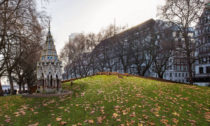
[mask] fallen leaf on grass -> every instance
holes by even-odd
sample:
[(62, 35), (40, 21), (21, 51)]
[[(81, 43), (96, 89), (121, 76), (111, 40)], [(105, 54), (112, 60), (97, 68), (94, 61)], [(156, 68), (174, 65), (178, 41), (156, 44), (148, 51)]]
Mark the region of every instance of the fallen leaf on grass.
[(130, 117), (136, 117), (136, 115), (134, 111), (131, 115), (130, 113)]
[(47, 106), (47, 104), (43, 104), (43, 106)]
[(155, 126), (155, 123), (151, 122), (148, 122), (149, 125), (154, 126)]
[(162, 119), (160, 120), (163, 124), (167, 125), (168, 121), (167, 119)]
[(93, 124), (94, 122), (94, 120), (88, 120), (88, 123)]
[(80, 96), (84, 96), (85, 94), (85, 92), (84, 92), (80, 94), (82, 95)]
[(112, 119), (113, 118), (115, 118), (119, 115), (117, 113), (113, 113)]
[(138, 123), (138, 126), (143, 126), (143, 124), (142, 123)]
[(120, 122), (121, 122), (121, 119), (118, 119), (115, 121)]
[(126, 110), (122, 110), (123, 115), (126, 115), (127, 113), (127, 111)]
[(16, 117), (20, 116), (19, 112), (14, 112), (14, 113)]
[(10, 119), (6, 119), (5, 122), (9, 123), (10, 121)]
[(179, 117), (180, 116), (177, 112), (173, 112), (172, 114)]
[(38, 114), (38, 112), (34, 112), (34, 114)]
[(90, 114), (94, 114), (96, 112), (94, 110), (90, 112)]
[(27, 114), (25, 112), (25, 111), (24, 112), (23, 110), (19, 112), (23, 115)]
[(60, 122), (60, 123), (62, 126), (67, 124), (67, 122), (63, 121)]
[(82, 124), (81, 123), (77, 123), (78, 126), (82, 126)]
[(64, 107), (58, 107), (58, 109), (64, 109)]
[(210, 112), (206, 112), (204, 118), (205, 116), (206, 121), (209, 122), (210, 122)]
[(147, 120), (149, 117), (148, 116), (143, 114), (143, 116), (142, 114), (143, 118)]
[(38, 126), (39, 124), (39, 122), (36, 122), (38, 123), (27, 125), (30, 126)]
[(173, 118), (172, 121), (176, 124), (180, 121), (175, 118)]
[(102, 117), (97, 117), (97, 121), (100, 125), (102, 123), (103, 119)]
[(63, 119), (59, 117), (58, 118), (57, 116), (56, 121), (61, 121)]

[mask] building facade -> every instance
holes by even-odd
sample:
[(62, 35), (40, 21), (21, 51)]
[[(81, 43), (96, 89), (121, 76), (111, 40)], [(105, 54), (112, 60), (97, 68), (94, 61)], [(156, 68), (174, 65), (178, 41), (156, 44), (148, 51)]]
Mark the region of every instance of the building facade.
[[(169, 66), (169, 67), (164, 74), (164, 79), (169, 80), (175, 81), (177, 82), (188, 83), (188, 79), (189, 75), (188, 70), (188, 66), (185, 53), (183, 52), (186, 50), (183, 50), (184, 42), (184, 37), (183, 39), (182, 35), (176, 27), (172, 27), (170, 38), (171, 37), (173, 38), (174, 48), (172, 56), (170, 57), (168, 62)], [(194, 45), (195, 45), (195, 41), (194, 36), (195, 36), (194, 29), (192, 28), (187, 29), (189, 30), (188, 36), (189, 36), (191, 44)], [(194, 72), (194, 67), (192, 67), (192, 68)]]
[(43, 46), (43, 50), (42, 50), (39, 62), (37, 64), (37, 72), (38, 86), (46, 91), (55, 91), (55, 90), (59, 91), (61, 88), (62, 73), (61, 68), (61, 61), (59, 61), (55, 47), (53, 38), (50, 31), (50, 27), (47, 35), (46, 40), (46, 41)]
[(197, 45), (199, 45), (197, 51), (196, 50), (197, 60), (195, 64), (195, 79), (194, 77), (195, 84), (206, 86), (206, 85), (210, 85), (210, 2), (207, 1), (205, 8), (199, 20), (199, 22), (197, 25), (196, 31)]

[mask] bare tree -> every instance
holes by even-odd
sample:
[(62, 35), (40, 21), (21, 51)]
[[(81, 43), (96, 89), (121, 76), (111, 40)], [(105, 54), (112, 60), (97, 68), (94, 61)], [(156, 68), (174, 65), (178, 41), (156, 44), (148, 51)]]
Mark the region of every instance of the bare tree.
[(174, 27), (169, 24), (171, 23), (161, 21), (157, 21), (155, 27), (156, 31), (159, 31), (155, 33), (157, 37), (156, 43), (157, 43), (154, 49), (155, 51), (156, 57), (154, 58), (153, 65), (153, 71), (157, 74), (159, 78), (163, 78), (165, 71), (172, 67), (172, 63), (169, 61), (173, 56), (175, 49), (175, 41), (174, 37), (172, 33), (174, 32)]
[(160, 8), (159, 7), (160, 13), (160, 17), (172, 23), (177, 27), (181, 34), (184, 39), (184, 42), (182, 48), (182, 52), (185, 54), (187, 62), (188, 68), (189, 77), (189, 81), (192, 85), (193, 81), (192, 79), (193, 75), (192, 67), (195, 57), (194, 59), (194, 54), (193, 54), (195, 50), (195, 44), (192, 40), (192, 39), (189, 35), (190, 31), (189, 28), (195, 25), (197, 22), (203, 10), (204, 6), (204, 1), (202, 0), (166, 0), (166, 4)]
[[(12, 94), (14, 89), (13, 84), (13, 80), (16, 75), (15, 74), (15, 68), (17, 71), (18, 64), (23, 61), (21, 58), (25, 52), (23, 46), (28, 46), (32, 43), (35, 42), (39, 42), (39, 44), (41, 40), (40, 40), (42, 36), (40, 34), (42, 29), (38, 20), (42, 18), (42, 15), (36, 11), (35, 1), (31, 0), (32, 1), (22, 0), (6, 0), (0, 7), (0, 27), (0, 55), (2, 59), (1, 60), (1, 67), (4, 69), (0, 71), (0, 73), (3, 73), (7, 75), (10, 83), (11, 92)], [(29, 50), (31, 48), (25, 47)], [(21, 72), (23, 71), (18, 71)]]
[(0, 96), (3, 96), (3, 91), (1, 83), (1, 78), (0, 80)]
[[(97, 34), (90, 33), (85, 35), (86, 34), (81, 34), (83, 33), (77, 35), (65, 45), (61, 53), (61, 57), (65, 62), (65, 73), (68, 79), (69, 74), (70, 75), (76, 77), (79, 75), (82, 76), (86, 76), (90, 74), (91, 73), (93, 74), (98, 71), (103, 71), (106, 69), (110, 71), (112, 71), (112, 67), (113, 65), (111, 59), (111, 49), (110, 45), (105, 42), (106, 41), (102, 42), (108, 38), (112, 37), (117, 33), (123, 29), (122, 27), (117, 27), (113, 25), (108, 26), (108, 27)], [(97, 48), (98, 45), (100, 45), (100, 48)], [(108, 45), (110, 46), (105, 46)], [(89, 53), (92, 52), (91, 54)]]

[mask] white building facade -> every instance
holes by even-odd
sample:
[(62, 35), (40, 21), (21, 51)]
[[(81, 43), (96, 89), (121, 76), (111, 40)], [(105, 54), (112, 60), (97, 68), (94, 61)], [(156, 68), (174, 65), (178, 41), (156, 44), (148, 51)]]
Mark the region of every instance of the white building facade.
[(195, 64), (195, 79), (194, 77), (195, 84), (202, 85), (200, 86), (205, 86), (210, 85), (210, 1), (207, 1), (205, 7), (204, 12), (203, 10), (202, 16), (201, 16), (198, 24), (197, 25), (196, 31), (197, 45), (200, 45), (196, 52), (197, 58), (197, 60)]

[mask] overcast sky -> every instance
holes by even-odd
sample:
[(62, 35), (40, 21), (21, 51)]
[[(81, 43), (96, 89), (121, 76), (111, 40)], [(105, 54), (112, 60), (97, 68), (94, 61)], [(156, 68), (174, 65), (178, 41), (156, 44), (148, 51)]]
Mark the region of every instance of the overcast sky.
[(49, 0), (49, 3), (42, 4), (38, 3), (39, 9), (46, 11), (51, 18), (51, 31), (54, 38), (57, 51), (59, 53), (64, 45), (68, 40), (69, 35), (72, 33), (81, 33), (79, 32), (87, 33), (91, 32), (96, 33), (110, 24), (113, 23), (115, 18), (116, 25), (121, 26), (128, 25), (128, 27), (132, 27), (145, 21), (151, 18), (156, 18), (157, 11), (157, 7), (163, 4), (165, 0)]

